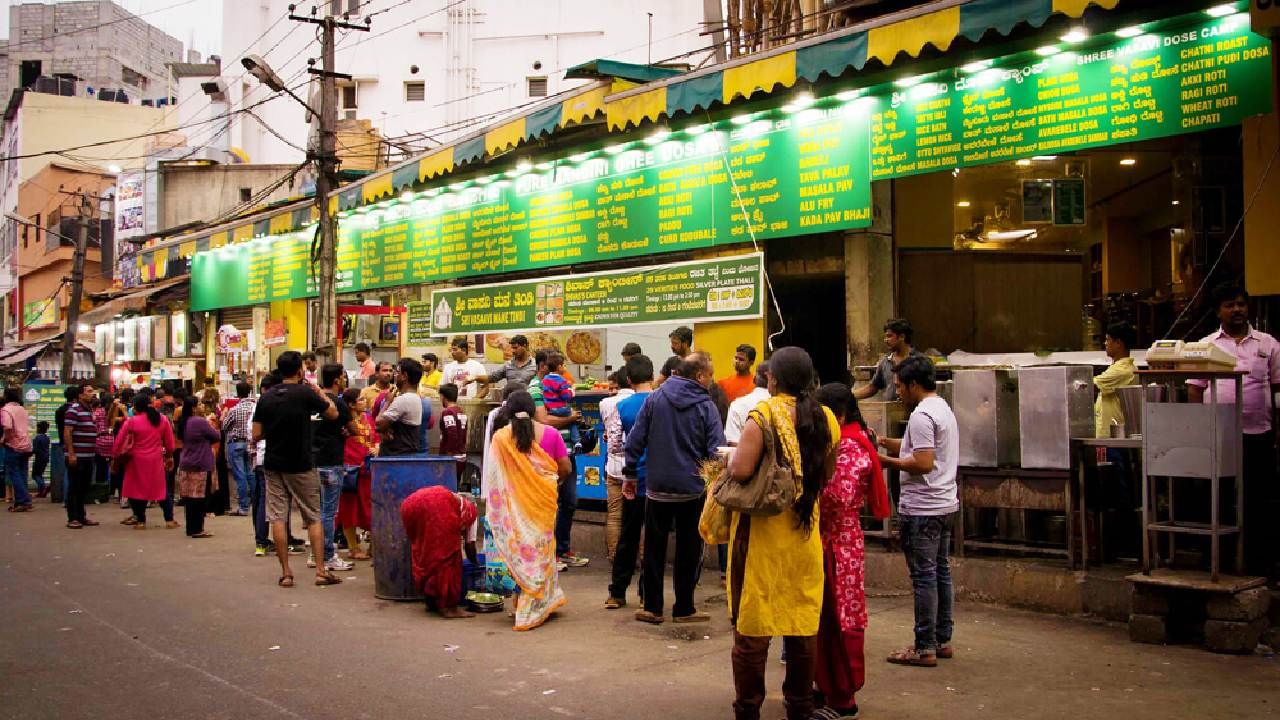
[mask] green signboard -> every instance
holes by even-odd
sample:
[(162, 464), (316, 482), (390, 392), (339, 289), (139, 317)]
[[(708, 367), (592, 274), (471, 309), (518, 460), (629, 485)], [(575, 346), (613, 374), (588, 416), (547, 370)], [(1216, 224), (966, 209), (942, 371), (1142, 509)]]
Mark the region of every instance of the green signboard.
[(65, 402), (65, 392), (68, 385), (58, 384), (27, 384), (22, 387), (24, 405), (28, 412), (30, 421), (30, 431), (34, 436), (37, 422), (42, 420), (50, 423), (50, 437), (53, 442), (60, 442), (54, 423), (56, 410)]
[[(775, 110), (619, 145), (428, 191), (388, 207), (360, 212), (340, 221), (337, 290), (345, 292), (711, 247), (766, 238), (785, 237), (870, 225), (869, 150), (866, 109), (843, 105), (794, 111)], [(191, 266), (192, 310), (256, 304), (316, 294), (310, 268), (311, 231), (256, 240), (196, 254)]]
[(411, 347), (420, 347), (430, 344), (432, 336), (431, 329), (431, 304), (426, 301), (419, 301), (406, 303), (406, 327), (405, 334), (406, 344)]
[(432, 292), (432, 328), (435, 334), (598, 327), (655, 322), (740, 319), (761, 317), (763, 306), (763, 258), (761, 253), (710, 260), (685, 262), (636, 269), (543, 278), (536, 280), (438, 290)]
[(1236, 15), (1119, 40), (1115, 43), (1044, 55), (1038, 52), (1008, 57), (989, 67), (981, 62), (956, 71), (956, 79), (898, 88), (887, 96), (875, 97), (871, 123), (873, 179), (883, 179), (1148, 139), (1239, 124), (1243, 118), (1270, 111), (1271, 58), (1268, 38), (1250, 32), (1247, 14)]

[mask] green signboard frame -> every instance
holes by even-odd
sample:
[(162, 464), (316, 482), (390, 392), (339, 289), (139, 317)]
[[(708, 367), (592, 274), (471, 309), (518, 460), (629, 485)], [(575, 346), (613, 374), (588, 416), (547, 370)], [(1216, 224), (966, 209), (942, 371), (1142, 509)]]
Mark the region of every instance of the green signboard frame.
[[(456, 183), (363, 209), (340, 221), (337, 290), (347, 292), (706, 248), (871, 225), (868, 119), (865, 109), (843, 103), (819, 107), (777, 108), (637, 140)], [(316, 292), (310, 261), (311, 229), (197, 253), (192, 263), (192, 309), (198, 311), (311, 296)]]
[(42, 420), (50, 422), (51, 441), (60, 442), (55, 425), (55, 415), (57, 408), (66, 402), (65, 393), (68, 385), (62, 384), (47, 384), (31, 383), (23, 386), (22, 390), (25, 406), (28, 412), (30, 433), (34, 436), (37, 423)]
[(430, 320), (434, 336), (505, 331), (559, 330), (661, 322), (754, 319), (762, 316), (764, 305), (763, 254), (753, 254), (667, 264), (642, 268), (558, 276), (521, 281), (436, 290), (432, 292)]
[[(407, 195), (343, 217), (339, 233), (337, 291), (349, 292), (620, 259), (869, 226), (871, 181), (1139, 141), (1239, 124), (1246, 117), (1270, 111), (1271, 52), (1267, 39), (1250, 32), (1244, 13), (1214, 19), (1195, 13), (1148, 24), (1131, 38), (1108, 34), (1062, 50), (1059, 45), (935, 73), (926, 79), (902, 78), (894, 86), (847, 90), (816, 100), (802, 94), (780, 109), (744, 110), (733, 117), (574, 154)], [(315, 296), (310, 259), (313, 228), (302, 232), (258, 239), (196, 254), (191, 267), (193, 311)], [(1081, 223), (1076, 188), (1064, 186), (1055, 193), (1064, 206), (1044, 221)]]
[(1271, 111), (1271, 64), (1269, 39), (1250, 32), (1248, 15), (1241, 13), (1213, 19), (1200, 14), (1175, 19), (1148, 32), (1064, 50), (1056, 46), (1003, 58), (996, 62), (976, 62), (918, 83), (872, 96), (872, 178), (879, 180), (1162, 137), (1236, 125), (1246, 117)]

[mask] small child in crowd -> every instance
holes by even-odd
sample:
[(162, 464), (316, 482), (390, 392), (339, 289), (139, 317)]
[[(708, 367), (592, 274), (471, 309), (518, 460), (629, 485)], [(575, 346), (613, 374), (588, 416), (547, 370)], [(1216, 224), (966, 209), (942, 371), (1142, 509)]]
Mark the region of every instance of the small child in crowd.
[(49, 425), (48, 421), (39, 421), (36, 426), (37, 434), (32, 440), (34, 462), (33, 463), (32, 474), (37, 487), (37, 498), (43, 498), (47, 496), (50, 488), (44, 479), (44, 475), (50, 461), (50, 439), (48, 435)]
[(573, 413), (568, 403), (575, 397), (572, 385), (561, 373), (563, 367), (564, 357), (556, 353), (551, 353), (547, 360), (547, 367), (548, 371), (541, 382), (544, 405), (549, 415), (560, 417), (568, 417)]
[(457, 403), (459, 392), (458, 385), (451, 383), (446, 383), (439, 386), (439, 393), (443, 408), (440, 420), (441, 437), (439, 451), (440, 455), (451, 455), (459, 458), (458, 468), (459, 478), (465, 467), (465, 461), (468, 418)]

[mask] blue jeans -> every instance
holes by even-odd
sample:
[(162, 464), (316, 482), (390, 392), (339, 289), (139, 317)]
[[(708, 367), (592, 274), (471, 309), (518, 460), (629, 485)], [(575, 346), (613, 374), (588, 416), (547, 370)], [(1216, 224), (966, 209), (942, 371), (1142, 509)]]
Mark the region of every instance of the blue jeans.
[(5, 479), (13, 487), (14, 501), (14, 506), (30, 505), (32, 501), (28, 488), (28, 462), (32, 453), (20, 453), (4, 447), (3, 451)]
[(918, 652), (935, 652), (938, 647), (951, 643), (953, 628), (952, 616), (954, 600), (949, 557), (949, 552), (955, 513), (938, 516), (901, 516), (900, 537), (914, 591), (915, 647)]
[(238, 510), (242, 513), (249, 512), (251, 504), (251, 495), (250, 484), (253, 473), (250, 463), (247, 443), (242, 441), (234, 441), (228, 443), (226, 447), (226, 459), (230, 472), (235, 483), (238, 503)]
[(327, 561), (332, 559), (335, 553), (334, 540), (336, 514), (342, 489), (342, 479), (345, 472), (345, 466), (326, 466), (317, 468), (321, 483), (321, 505), (322, 525), (324, 532), (324, 540), (323, 559)]
[(576, 463), (574, 457), (570, 455), (570, 462), (575, 468), (570, 477), (560, 482), (558, 486), (557, 501), (557, 511), (554, 528), (554, 533), (557, 556), (567, 555), (571, 549), (571, 534), (577, 499), (577, 482)]

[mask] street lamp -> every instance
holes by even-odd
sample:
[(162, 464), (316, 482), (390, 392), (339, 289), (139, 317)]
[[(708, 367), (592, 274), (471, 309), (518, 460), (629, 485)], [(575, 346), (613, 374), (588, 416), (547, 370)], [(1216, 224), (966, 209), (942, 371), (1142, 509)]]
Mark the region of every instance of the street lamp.
[(276, 72), (259, 55), (247, 55), (241, 61), (247, 72), (272, 91), (285, 93), (304, 107), (310, 115), (320, 119), (320, 142), (318, 151), (307, 149), (307, 159), (315, 163), (317, 172), (315, 198), (318, 211), (319, 236), (312, 267), (318, 278), (319, 309), (314, 328), (313, 346), (316, 351), (324, 355), (335, 350), (335, 335), (337, 312), (336, 283), (336, 220), (329, 212), (329, 196), (337, 184), (336, 127), (336, 90), (330, 70), (333, 64), (333, 18), (325, 18), (325, 70), (322, 74), (321, 110), (317, 110), (287, 87)]

